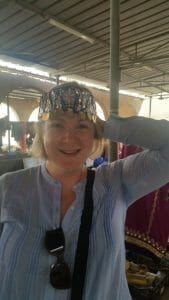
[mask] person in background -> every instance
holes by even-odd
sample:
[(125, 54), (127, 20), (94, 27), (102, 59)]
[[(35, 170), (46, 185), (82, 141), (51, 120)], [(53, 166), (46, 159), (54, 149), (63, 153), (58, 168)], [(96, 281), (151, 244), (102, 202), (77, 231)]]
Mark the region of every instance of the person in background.
[[(88, 157), (93, 159), (99, 156), (103, 151), (104, 139), (108, 139), (125, 144), (135, 144), (145, 148), (144, 151), (110, 163), (101, 165), (95, 170), (95, 177), (92, 194), (94, 207), (89, 238), (89, 248), (83, 294), (83, 300), (131, 300), (125, 273), (125, 255), (124, 232), (125, 219), (127, 208), (139, 198), (163, 185), (169, 181), (169, 122), (162, 120), (155, 120), (137, 116), (124, 118), (111, 114), (105, 122), (97, 118), (95, 100), (91, 92), (85, 87), (73, 82), (59, 85), (55, 87), (43, 97), (40, 103), (39, 120), (32, 150), (33, 154), (44, 162), (38, 166), (2, 175), (0, 181), (0, 299), (7, 300), (66, 300), (71, 299), (71, 278), (73, 274), (80, 222), (83, 208), (87, 171), (84, 163)], [(61, 280), (62, 288), (55, 286), (51, 280), (51, 274), (57, 258), (45, 247), (46, 235), (49, 231), (59, 232), (56, 241), (61, 236), (65, 241), (64, 253), (62, 257), (62, 264), (70, 275), (67, 282), (61, 279), (62, 272), (54, 274), (56, 281)]]
[(107, 145), (105, 142), (104, 148), (102, 154), (93, 161), (93, 167), (96, 168), (100, 165), (103, 164), (107, 164), (108, 162), (108, 152)]

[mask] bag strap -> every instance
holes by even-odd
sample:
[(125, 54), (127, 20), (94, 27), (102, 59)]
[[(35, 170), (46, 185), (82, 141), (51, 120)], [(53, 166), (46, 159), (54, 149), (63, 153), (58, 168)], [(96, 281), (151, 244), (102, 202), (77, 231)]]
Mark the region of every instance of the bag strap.
[(72, 283), (71, 300), (81, 300), (82, 298), (83, 288), (84, 284), (87, 265), (88, 252), (89, 246), (89, 234), (91, 226), (92, 221), (93, 207), (92, 191), (95, 174), (95, 171), (88, 169), (87, 172), (87, 181), (86, 185), (84, 203), (84, 207), (82, 212), (80, 230), (79, 228), (79, 233), (77, 247), (76, 251), (74, 269)]

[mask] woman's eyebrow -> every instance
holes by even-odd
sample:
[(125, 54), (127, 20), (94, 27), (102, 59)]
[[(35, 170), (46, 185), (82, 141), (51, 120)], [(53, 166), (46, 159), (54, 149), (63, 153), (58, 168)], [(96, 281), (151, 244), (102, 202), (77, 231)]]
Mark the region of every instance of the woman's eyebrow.
[(90, 122), (90, 121), (86, 119), (87, 120), (79, 120), (79, 122), (91, 123)]
[(60, 117), (60, 118), (55, 119), (50, 121), (52, 123), (59, 121), (64, 121), (64, 119)]

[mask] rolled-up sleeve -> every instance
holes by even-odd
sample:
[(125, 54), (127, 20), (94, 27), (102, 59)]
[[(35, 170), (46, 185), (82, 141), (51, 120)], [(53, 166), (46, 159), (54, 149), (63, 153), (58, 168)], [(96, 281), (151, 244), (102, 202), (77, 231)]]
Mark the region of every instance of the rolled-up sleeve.
[(105, 124), (104, 130), (104, 134), (106, 138), (125, 144), (130, 144), (140, 146), (144, 148), (144, 151), (127, 157), (121, 160), (121, 179), (126, 195), (130, 202), (131, 202), (169, 182), (169, 122), (165, 120), (157, 120), (141, 117), (134, 117), (122, 118), (115, 115), (111, 115)]

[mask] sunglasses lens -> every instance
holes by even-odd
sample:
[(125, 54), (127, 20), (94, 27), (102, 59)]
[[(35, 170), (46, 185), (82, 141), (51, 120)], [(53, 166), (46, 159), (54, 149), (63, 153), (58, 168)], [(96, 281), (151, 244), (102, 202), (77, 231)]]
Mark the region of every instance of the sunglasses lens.
[(59, 263), (59, 262), (52, 266), (50, 274), (50, 281), (52, 285), (54, 288), (63, 289), (69, 289), (71, 286), (71, 275), (68, 266), (63, 262)]
[(61, 246), (65, 246), (65, 239), (64, 234), (62, 228), (57, 228), (59, 229), (51, 230), (47, 231), (46, 234), (45, 239), (45, 243), (46, 249), (50, 251), (54, 249), (59, 248)]
[(71, 276), (70, 271), (68, 266), (64, 261), (64, 257), (65, 239), (64, 234), (62, 228), (59, 228), (54, 230), (50, 230), (46, 232), (45, 241), (45, 245), (50, 254), (56, 256), (57, 258), (57, 262), (53, 265), (52, 265), (50, 273), (50, 282), (54, 288), (59, 289), (67, 289), (71, 288)]

